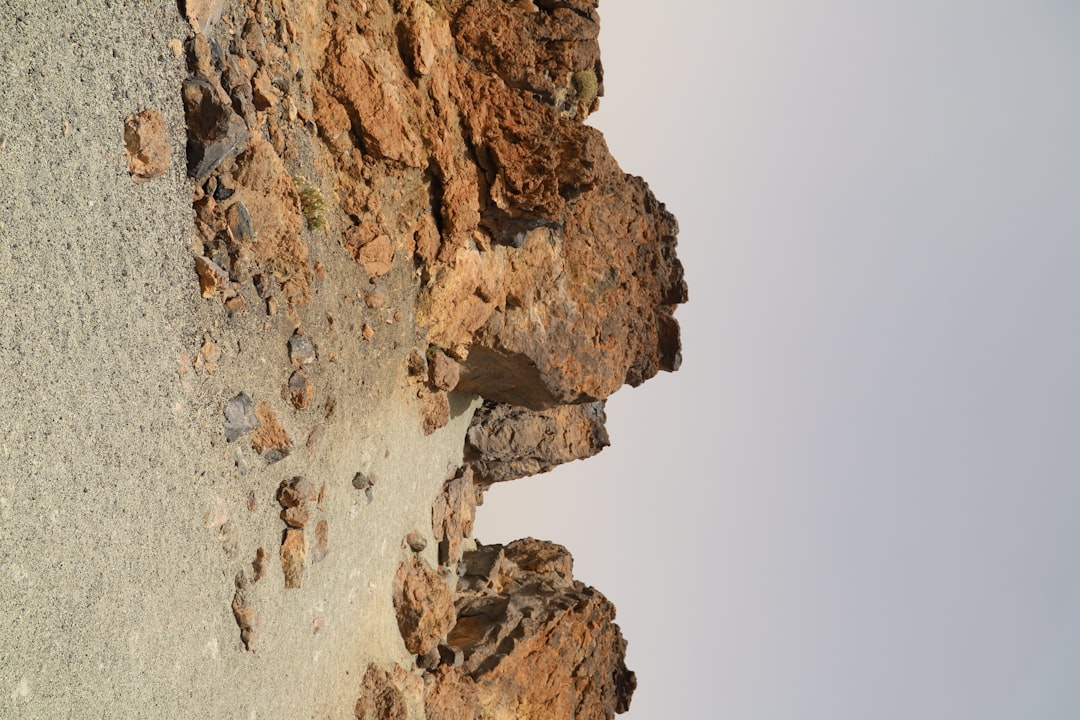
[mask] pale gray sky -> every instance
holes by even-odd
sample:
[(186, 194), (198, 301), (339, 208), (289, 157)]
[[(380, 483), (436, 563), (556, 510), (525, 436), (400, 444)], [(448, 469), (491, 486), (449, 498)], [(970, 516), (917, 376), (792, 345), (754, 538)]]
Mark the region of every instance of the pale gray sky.
[(988, 720), (1080, 718), (1080, 158), (1080, 4), (1063, 1), (737, 0), (726, 2), (607, 0), (601, 5), (607, 95), (594, 119), (625, 170), (643, 176), (681, 221), (680, 255), (686, 265), (692, 301), (677, 314), (684, 327), (684, 368), (613, 396), (607, 408), (613, 446), (589, 461), (491, 490), (478, 516), (477, 537), (490, 543), (530, 535), (566, 544), (575, 555), (577, 575), (615, 601), (639, 683), (628, 720), (671, 717), (752, 720)]

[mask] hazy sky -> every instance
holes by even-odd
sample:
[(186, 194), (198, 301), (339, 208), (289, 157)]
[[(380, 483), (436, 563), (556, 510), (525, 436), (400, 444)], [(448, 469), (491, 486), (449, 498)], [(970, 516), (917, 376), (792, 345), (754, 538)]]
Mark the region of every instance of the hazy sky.
[(642, 175), (677, 217), (692, 301), (677, 313), (684, 330), (684, 368), (613, 396), (607, 408), (613, 446), (594, 459), (491, 490), (478, 516), (477, 537), (489, 543), (530, 535), (566, 544), (575, 555), (577, 575), (615, 601), (640, 685), (627, 719), (708, 718), (747, 720), (992, 720), (1080, 718), (1080, 4), (1067, 1), (860, 0), (689, 2), (606, 0), (601, 5), (607, 95), (594, 119), (625, 171)]

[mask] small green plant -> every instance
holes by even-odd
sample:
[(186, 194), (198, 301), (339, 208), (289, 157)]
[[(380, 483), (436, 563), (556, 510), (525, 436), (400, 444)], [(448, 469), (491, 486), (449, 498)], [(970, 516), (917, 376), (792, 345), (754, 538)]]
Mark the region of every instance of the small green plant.
[(598, 91), (598, 82), (596, 74), (591, 70), (585, 70), (574, 73), (571, 79), (571, 83), (576, 94), (577, 112), (578, 117), (582, 119), (587, 115), (597, 97)]
[(300, 177), (294, 177), (294, 183), (297, 188), (300, 199), (302, 212), (309, 229), (316, 230), (322, 229), (326, 225), (326, 221), (321, 212), (325, 206), (325, 202), (317, 188), (307, 183)]

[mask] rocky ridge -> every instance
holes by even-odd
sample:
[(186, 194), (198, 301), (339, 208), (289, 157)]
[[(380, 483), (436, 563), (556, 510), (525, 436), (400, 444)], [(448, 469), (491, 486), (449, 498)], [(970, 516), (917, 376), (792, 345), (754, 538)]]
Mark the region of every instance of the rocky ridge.
[[(354, 296), (393, 323), (402, 309), (382, 309), (388, 295), (407, 297), (418, 325), (414, 347), (392, 345), (386, 354), (416, 391), (419, 423), (428, 434), (447, 424), (457, 397), (483, 397), (463, 443), (464, 464), (451, 473), (432, 509), (438, 568), (416, 554), (404, 560), (395, 581), (395, 606), (405, 645), (424, 674), (372, 667), (363, 682), (357, 717), (406, 717), (422, 695), (427, 717), (609, 717), (628, 708), (635, 681), (623, 663), (625, 646), (607, 599), (572, 579), (570, 555), (559, 546), (526, 539), (504, 547), (478, 545), (470, 536), (484, 488), (592, 455), (608, 445), (603, 400), (625, 384), (636, 385), (681, 363), (676, 307), (688, 297), (676, 252), (677, 223), (641, 179), (621, 172), (598, 131), (583, 123), (603, 95), (597, 0), (327, 0), (303, 4), (288, 0), (189, 0), (182, 5), (194, 31), (184, 51), (191, 74), (182, 89), (188, 132), (188, 175), (196, 181), (194, 264), (202, 297), (222, 302), (224, 314), (262, 313), (289, 319), (292, 368), (284, 397), (300, 411), (317, 396), (309, 375), (316, 355), (301, 320), (333, 266), (313, 258), (343, 255), (361, 266), (368, 282)], [(289, 454), (293, 443), (264, 403), (248, 428), (249, 407), (225, 415), (237, 436), (253, 429), (252, 446), (269, 463)], [(308, 560), (305, 506), (282, 501), (282, 566), (296, 589)], [(259, 620), (244, 599), (253, 580), (238, 575), (233, 608), (245, 646), (252, 649)], [(134, 120), (129, 150), (134, 179), (152, 177), (153, 157)], [(361, 342), (377, 337), (367, 322), (359, 331)], [(328, 333), (336, 339), (332, 308), (325, 313)]]

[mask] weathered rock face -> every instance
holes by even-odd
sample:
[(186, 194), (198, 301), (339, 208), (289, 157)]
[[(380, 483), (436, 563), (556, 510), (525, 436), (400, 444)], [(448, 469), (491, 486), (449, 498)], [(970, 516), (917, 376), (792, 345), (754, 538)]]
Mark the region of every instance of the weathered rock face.
[(471, 538), (476, 508), (480, 501), (480, 489), (475, 485), (473, 469), (468, 466), (461, 468), (445, 481), (441, 492), (433, 504), (432, 513), (433, 534), (438, 544), (438, 556), (440, 565), (456, 568), (461, 559), (467, 539)]
[[(464, 349), (458, 389), (503, 402), (538, 409), (605, 398), (625, 383), (636, 385), (661, 370), (675, 370), (679, 363), (679, 332), (672, 311), (687, 298), (681, 267), (674, 254), (677, 225), (640, 179), (621, 173), (598, 131), (581, 123), (602, 91), (595, 3), (507, 3), (497, 0), (428, 4), (419, 0), (396, 3), (397, 11), (384, 2), (329, 4), (337, 21), (326, 38), (326, 59), (312, 84), (315, 118), (321, 137), (334, 155), (344, 211), (356, 224), (344, 230), (345, 243), (357, 256), (370, 243), (394, 244), (413, 251), (426, 269), (418, 313), (436, 346)], [(399, 187), (411, 179), (427, 192), (413, 199)], [(390, 215), (387, 202), (395, 198), (404, 211)]]
[(419, 680), (399, 666), (395, 666), (391, 672), (374, 665), (369, 665), (363, 679), (359, 698), (354, 709), (354, 714), (357, 720), (409, 720), (407, 695), (416, 693)]
[(394, 605), (403, 639), (410, 653), (423, 655), (432, 651), (453, 625), (454, 619), (451, 591), (444, 581), (419, 556), (412, 556), (401, 564), (394, 581)]
[(483, 546), (465, 555), (466, 572), (459, 583), (456, 624), (446, 642), (463, 651), (462, 675), (453, 679), (462, 684), (471, 679), (480, 705), (495, 718), (545, 717), (554, 719), (609, 718), (628, 709), (637, 678), (624, 664), (626, 644), (614, 620), (615, 609), (599, 592), (572, 579), (572, 559), (564, 547), (525, 538), (505, 546)]
[[(441, 642), (429, 633), (427, 644), (433, 648), (416, 660), (423, 672), (423, 701), (426, 720), (518, 720), (523, 717), (550, 720), (605, 720), (628, 710), (637, 679), (625, 666), (626, 643), (615, 620), (615, 608), (598, 591), (572, 579), (572, 557), (564, 547), (530, 538), (505, 545), (480, 546), (463, 554), (454, 602), (453, 625)], [(405, 703), (405, 696), (418, 697), (417, 677), (396, 666), (393, 676), (376, 668), (368, 670), (357, 706), (357, 717), (385, 717), (370, 714), (377, 709), (392, 718)], [(431, 571), (416, 557), (403, 563), (398, 579), (422, 577)], [(407, 645), (414, 640), (415, 621), (401, 625)], [(415, 597), (404, 604), (418, 600), (417, 609), (424, 607), (427, 599)], [(398, 604), (400, 593), (394, 596), (400, 618), (403, 605)], [(421, 646), (413, 642), (409, 651), (419, 651)], [(420, 583), (426, 587), (435, 581), (428, 579)]]
[(603, 401), (579, 405), (572, 405), (537, 411), (488, 401), (476, 412), (466, 438), (465, 459), (472, 469), (476, 482), (485, 487), (495, 483), (543, 473), (562, 463), (593, 456), (611, 443), (604, 425), (606, 421)]
[[(407, 290), (429, 345), (414, 348), (402, 371), (415, 385), (419, 424), (428, 435), (448, 424), (457, 392), (485, 397), (465, 441), (465, 464), (446, 480), (432, 516), (440, 569), (430, 569), (415, 538), (394, 582), (394, 605), (405, 646), (425, 673), (372, 668), (365, 677), (357, 717), (402, 717), (422, 694), (428, 718), (608, 718), (627, 709), (635, 684), (612, 606), (600, 593), (573, 580), (571, 557), (562, 547), (532, 540), (479, 548), (471, 538), (474, 512), (485, 487), (596, 454), (608, 444), (603, 400), (625, 384), (635, 385), (681, 364), (679, 327), (673, 312), (688, 296), (676, 250), (677, 223), (640, 178), (622, 173), (598, 131), (582, 123), (603, 96), (597, 0), (322, 0), (191, 0), (183, 5), (196, 33), (187, 51), (191, 76), (183, 88), (188, 132), (188, 175), (197, 181), (195, 265), (203, 298), (220, 298), (230, 313), (245, 313), (256, 296), (269, 317), (281, 310), (298, 328), (297, 309), (319, 303), (326, 246), (362, 266), (370, 284), (345, 299), (377, 310), (385, 299), (379, 285), (402, 275), (416, 283)], [(282, 569), (288, 586), (300, 588), (304, 572), (327, 555), (326, 521), (314, 522), (311, 498), (283, 505)], [(226, 440), (233, 442), (250, 433), (252, 447), (271, 463), (293, 452), (293, 441), (268, 406), (237, 395), (226, 408)], [(310, 407), (319, 384), (316, 349), (299, 330), (288, 345), (293, 364), (282, 394), (297, 412)], [(245, 638), (255, 637), (256, 618), (239, 586), (234, 614)], [(352, 329), (359, 342), (371, 342), (378, 332), (367, 322)], [(372, 501), (371, 481), (353, 482)], [(463, 571), (455, 593), (447, 583)]]

